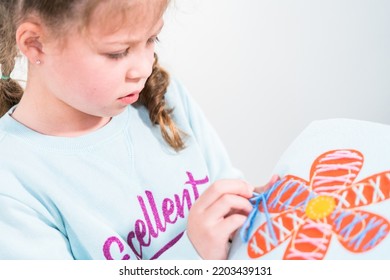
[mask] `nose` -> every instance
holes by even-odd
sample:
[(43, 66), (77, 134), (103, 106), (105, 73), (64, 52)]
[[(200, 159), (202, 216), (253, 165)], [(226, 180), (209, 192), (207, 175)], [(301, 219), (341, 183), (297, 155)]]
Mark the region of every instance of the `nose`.
[(129, 81), (134, 81), (136, 82), (143, 79), (146, 79), (151, 75), (154, 61), (154, 53), (149, 50), (146, 49), (134, 51), (129, 57), (129, 62), (127, 71), (126, 75), (126, 79)]

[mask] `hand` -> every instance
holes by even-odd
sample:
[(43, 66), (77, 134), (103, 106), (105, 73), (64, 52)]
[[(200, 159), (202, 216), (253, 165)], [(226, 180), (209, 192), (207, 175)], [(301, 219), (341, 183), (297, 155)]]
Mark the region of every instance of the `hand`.
[[(280, 176), (275, 174), (275, 175), (272, 176), (268, 183), (263, 186), (255, 187), (253, 195), (257, 193), (258, 194), (265, 192), (271, 187), (279, 180), (280, 180)], [(233, 239), (236, 234), (236, 232), (235, 232), (230, 236), (229, 240), (233, 240)], [(252, 201), (252, 207), (253, 207), (254, 206)], [(254, 209), (252, 208), (251, 212)]]
[(255, 189), (254, 191), (258, 193), (261, 193), (266, 191), (279, 180), (280, 180), (280, 176), (275, 174), (276, 175), (273, 175), (268, 183), (263, 186), (255, 187)]
[(251, 210), (252, 206), (248, 199), (252, 196), (254, 187), (241, 180), (235, 180), (220, 180), (211, 185), (199, 198), (192, 207), (189, 213), (187, 233), (190, 240), (200, 256), (204, 259), (226, 259), (229, 248), (229, 238), (238, 228), (242, 226)]

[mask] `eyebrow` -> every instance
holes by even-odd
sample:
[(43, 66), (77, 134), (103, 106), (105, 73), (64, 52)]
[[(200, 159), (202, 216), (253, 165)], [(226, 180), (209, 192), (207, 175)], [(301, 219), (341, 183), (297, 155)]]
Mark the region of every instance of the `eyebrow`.
[[(138, 42), (142, 40), (124, 40), (122, 41), (117, 41), (107, 42), (106, 45), (130, 45)], [(155, 33), (154, 31), (152, 36), (155, 36), (159, 34), (163, 28), (164, 26), (164, 22), (162, 22), (161, 26), (159, 28)]]

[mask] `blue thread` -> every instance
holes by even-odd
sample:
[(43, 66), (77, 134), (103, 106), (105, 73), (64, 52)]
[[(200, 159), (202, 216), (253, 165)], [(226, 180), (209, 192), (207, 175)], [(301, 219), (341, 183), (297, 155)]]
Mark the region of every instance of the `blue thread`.
[(1, 76), (1, 80), (5, 80), (5, 81), (10, 79), (10, 76), (2, 75)]
[(380, 240), (381, 239), (387, 235), (387, 225), (385, 224), (383, 225), (382, 225), (374, 237), (373, 237), (371, 241), (366, 244), (363, 248), (365, 250), (366, 250), (375, 246)]
[[(371, 219), (370, 220), (367, 225), (358, 235), (351, 239), (350, 243), (349, 243), (350, 245), (354, 243), (355, 243), (354, 249), (357, 250), (363, 240), (366, 235), (366, 233), (373, 229), (379, 225), (380, 225), (381, 221), (376, 221), (375, 217)], [(355, 242), (356, 240), (356, 244)]]
[[(290, 208), (293, 200), (298, 196), (304, 193), (307, 189), (305, 184), (301, 182), (297, 181), (291, 181), (287, 183), (273, 199), (271, 202), (270, 198), (276, 189), (280, 187), (280, 185), (286, 182), (286, 177), (277, 181), (265, 192), (260, 194), (254, 193), (254, 196), (249, 200), (253, 204), (253, 208), (240, 230), (240, 237), (243, 242), (248, 242), (251, 233), (253, 228), (254, 221), (256, 217), (258, 212), (260, 211), (259, 207), (261, 202), (264, 213), (265, 219), (270, 232), (269, 233), (274, 242), (277, 242), (276, 235), (272, 222), (271, 215), (268, 210), (268, 208), (272, 210), (277, 210), (278, 206), (281, 210)], [(295, 186), (297, 186), (296, 190), (283, 204), (279, 205), (281, 197), (288, 191)], [(296, 209), (306, 205), (312, 198), (318, 196), (312, 192), (308, 194), (307, 198), (294, 207)], [(267, 201), (269, 206), (267, 208)]]
[(239, 233), (241, 238), (245, 243), (248, 242), (250, 233), (251, 233), (256, 216), (259, 211), (259, 207), (260, 203), (262, 204), (266, 221), (270, 231), (271, 236), (275, 242), (277, 241), (275, 231), (273, 230), (273, 226), (271, 220), (271, 216), (268, 211), (267, 202), (272, 194), (286, 179), (282, 179), (275, 182), (266, 192), (258, 194), (254, 192), (254, 197), (249, 200), (253, 204), (253, 208), (242, 227), (241, 228)]
[(336, 229), (339, 230), (340, 230), (340, 227), (342, 222), (344, 218), (350, 216), (348, 215), (353, 215), (350, 213), (345, 211), (341, 211), (343, 212), (340, 212), (339, 218), (338, 216), (335, 220)]
[[(293, 181), (288, 183), (287, 184), (283, 190), (281, 190), (281, 195), (283, 195), (292, 188), (299, 184), (298, 182)], [(292, 201), (291, 197), (284, 202), (283, 203), (280, 208), (282, 209), (280, 210), (287, 210), (290, 205), (291, 205), (291, 201)]]
[[(281, 189), (280, 192), (276, 198), (275, 197), (274, 204), (275, 204), (280, 202), (280, 198), (289, 190), (294, 186), (296, 185), (296, 182), (294, 181), (292, 182), (288, 182), (287, 185), (283, 186), (285, 187)], [(288, 206), (285, 201), (281, 206), (280, 204), (280, 209), (287, 209)]]
[(265, 199), (263, 199), (262, 202), (264, 210), (264, 213), (268, 227), (270, 231), (271, 236), (274, 242), (274, 244), (277, 244), (277, 240), (273, 225), (272, 226), (271, 217), (268, 211), (267, 207), (267, 203)]
[(255, 219), (257, 212), (258, 207), (262, 199), (264, 199), (264, 194), (257, 194), (249, 201), (253, 202), (254, 201), (253, 209), (252, 210), (248, 216), (245, 222), (241, 228), (240, 231), (240, 236), (241, 238), (245, 243), (248, 242), (249, 237), (249, 233), (251, 230), (253, 226), (253, 223)]
[[(381, 221), (377, 221), (373, 217), (367, 224), (365, 228), (358, 234), (353, 237), (348, 243), (351, 247), (353, 245), (355, 250), (357, 250), (363, 240), (368, 232), (378, 227), (381, 223)], [(368, 215), (356, 215), (350, 223), (350, 224), (345, 226), (340, 232), (344, 239), (348, 239), (352, 231), (355, 227), (358, 224), (368, 217)], [(363, 248), (363, 250), (374, 247), (379, 240), (383, 237), (387, 235), (386, 228), (388, 227), (384, 224), (378, 231), (375, 235)], [(339, 214), (341, 215), (335, 220), (336, 229), (339, 230), (342, 222), (347, 217), (354, 214), (344, 211)]]
[[(274, 200), (269, 202), (269, 205), (271, 209), (275, 209), (279, 200), (279, 198), (281, 195), (280, 193), (278, 196), (274, 198)], [(272, 188), (268, 190), (267, 193), (272, 193), (276, 187), (277, 187), (284, 181), (278, 181), (271, 187)], [(270, 196), (267, 196), (267, 201), (269, 197)]]
[(299, 184), (296, 191), (294, 192), (288, 200), (286, 200), (285, 204), (285, 208), (286, 210), (290, 207), (293, 200), (299, 195), (303, 193), (306, 189), (302, 183), (296, 182), (297, 183), (294, 185)]
[[(364, 216), (356, 215), (350, 223), (350, 224), (345, 226), (340, 232), (341, 235), (346, 239), (348, 239), (351, 233), (357, 224), (361, 223), (367, 216), (367, 215)], [(353, 215), (352, 213), (349, 215)], [(352, 238), (351, 242), (353, 240)]]
[[(313, 192), (309, 192), (309, 193), (306, 199), (300, 203), (296, 205), (293, 209), (295, 210), (299, 208), (303, 208), (305, 209), (310, 200), (318, 196), (318, 195)], [(303, 187), (303, 190), (307, 189)], [(300, 185), (303, 186), (305, 185)]]

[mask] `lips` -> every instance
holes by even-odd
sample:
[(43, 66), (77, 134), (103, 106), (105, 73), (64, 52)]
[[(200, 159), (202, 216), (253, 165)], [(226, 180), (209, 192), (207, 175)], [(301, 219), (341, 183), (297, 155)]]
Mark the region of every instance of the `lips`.
[(123, 97), (119, 98), (119, 101), (127, 105), (131, 104), (137, 101), (138, 100), (140, 91), (137, 91), (133, 92)]

